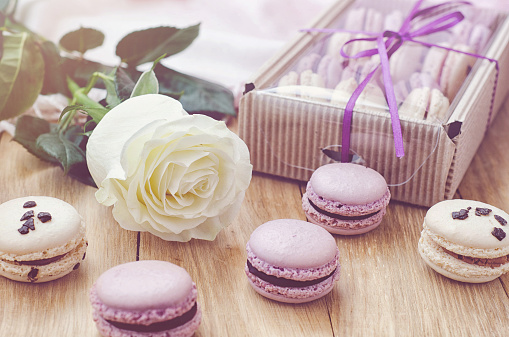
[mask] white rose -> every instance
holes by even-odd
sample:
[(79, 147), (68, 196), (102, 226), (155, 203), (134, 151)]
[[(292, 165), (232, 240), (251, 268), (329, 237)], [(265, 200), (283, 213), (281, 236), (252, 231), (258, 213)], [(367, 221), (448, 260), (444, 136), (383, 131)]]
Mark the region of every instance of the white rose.
[(213, 240), (221, 229), (231, 223), (237, 214), (251, 179), (252, 168), (247, 147), (243, 141), (226, 127), (225, 123), (203, 115), (188, 115), (178, 101), (163, 95), (154, 94), (132, 97), (109, 111), (94, 130), (89, 139), (86, 153), (89, 170), (99, 189), (95, 194), (98, 202), (107, 206), (114, 205), (113, 216), (124, 229), (136, 231), (146, 231), (166, 240), (187, 241), (193, 238)]

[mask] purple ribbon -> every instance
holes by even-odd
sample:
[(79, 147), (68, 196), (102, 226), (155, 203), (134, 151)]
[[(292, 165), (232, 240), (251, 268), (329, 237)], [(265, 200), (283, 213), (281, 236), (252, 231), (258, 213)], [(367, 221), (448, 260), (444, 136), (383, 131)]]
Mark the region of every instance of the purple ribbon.
[[(420, 9), (423, 0), (418, 0), (404, 21), (398, 32), (390, 31), (385, 31), (381, 33), (367, 32), (361, 32), (369, 37), (353, 39), (345, 43), (341, 49), (341, 55), (346, 58), (356, 58), (369, 57), (379, 53), (380, 59), (380, 64), (370, 72), (354, 91), (346, 105), (344, 113), (342, 135), (341, 162), (348, 162), (349, 158), (351, 124), (354, 107), (363, 90), (379, 68), (382, 68), (383, 79), (391, 120), (396, 155), (399, 159), (404, 156), (404, 146), (396, 99), (390, 71), (389, 59), (405, 42), (409, 41), (429, 47), (436, 47), (495, 62), (496, 66), (496, 76), (489, 117), (488, 126), (491, 118), (499, 69), (498, 61), (482, 56), (416, 40), (415, 38), (450, 29), (465, 18), (460, 11), (451, 12), (441, 16), (440, 15), (460, 5), (472, 5), (467, 1), (452, 1)], [(377, 48), (362, 51), (352, 56), (346, 54), (343, 49), (347, 45), (358, 41), (377, 41)], [(301, 30), (308, 32), (321, 32), (325, 33), (346, 32), (352, 33), (352, 31), (339, 29), (316, 29), (312, 28)], [(438, 18), (411, 31), (411, 24), (434, 17)]]

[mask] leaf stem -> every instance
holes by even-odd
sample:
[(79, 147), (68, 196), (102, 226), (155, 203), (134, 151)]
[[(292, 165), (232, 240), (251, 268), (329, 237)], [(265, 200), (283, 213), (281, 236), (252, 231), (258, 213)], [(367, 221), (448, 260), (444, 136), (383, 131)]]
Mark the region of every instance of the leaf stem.
[[(67, 77), (67, 81), (68, 87), (72, 95), (72, 99), (70, 105), (74, 105), (78, 104), (83, 106), (83, 110), (84, 110), (98, 123), (104, 115), (109, 111), (99, 103), (93, 100), (87, 95), (94, 86), (98, 78), (98, 77), (95, 73), (90, 80), (86, 87), (82, 88), (74, 81), (69, 77)], [(70, 124), (77, 112), (77, 109), (71, 110), (63, 116), (59, 125), (59, 130), (64, 131), (68, 128)]]
[(98, 79), (114, 81), (114, 78), (103, 73), (99, 72), (94, 72), (91, 77), (86, 87), (83, 88), (83, 92), (85, 95), (89, 95), (88, 94), (95, 85), (96, 84)]

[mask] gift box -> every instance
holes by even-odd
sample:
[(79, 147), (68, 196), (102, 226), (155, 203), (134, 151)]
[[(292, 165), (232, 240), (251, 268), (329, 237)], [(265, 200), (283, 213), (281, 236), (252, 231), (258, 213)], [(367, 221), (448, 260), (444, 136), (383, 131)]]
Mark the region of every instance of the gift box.
[[(249, 147), (254, 170), (287, 178), (307, 181), (315, 169), (324, 164), (340, 160), (358, 162), (381, 173), (387, 180), (393, 199), (423, 206), (430, 206), (442, 200), (452, 198), (488, 128), (508, 93), (509, 63), (509, 20), (505, 13), (495, 13), (460, 3), (393, 1), (343, 1), (336, 3), (311, 25), (312, 29), (301, 32), (281, 52), (266, 63), (247, 87), (239, 106), (239, 135)], [(423, 26), (443, 25), (439, 31), (412, 38), (424, 42), (404, 41), (396, 51), (388, 47), (388, 63), (384, 67), (390, 70), (390, 80), (384, 80), (379, 51), (371, 53), (377, 46), (376, 38), (382, 32), (398, 32), (405, 22), (410, 22), (410, 31), (416, 33)], [(350, 127), (345, 127), (345, 107), (367, 75), (372, 76), (360, 93), (356, 93)], [(396, 124), (387, 103), (389, 96), (395, 97), (398, 117)], [(401, 137), (393, 135), (400, 124)], [(387, 33), (384, 41), (390, 39), (394, 35)], [(448, 27), (454, 17), (458, 21)]]

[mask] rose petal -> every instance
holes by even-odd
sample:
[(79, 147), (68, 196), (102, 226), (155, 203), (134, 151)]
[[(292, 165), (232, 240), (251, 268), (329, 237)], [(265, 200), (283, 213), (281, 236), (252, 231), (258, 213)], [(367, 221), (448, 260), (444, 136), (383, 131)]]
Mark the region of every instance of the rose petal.
[[(183, 109), (181, 103), (163, 95), (143, 95), (131, 98), (120, 104), (106, 114), (94, 130), (87, 143), (87, 164), (95, 183), (99, 186), (108, 177), (114, 179), (125, 179), (126, 175), (121, 164), (121, 158), (122, 150), (127, 140), (138, 138), (133, 135), (147, 124), (157, 119), (170, 120), (178, 118), (187, 114)], [(136, 160), (135, 154), (131, 152), (131, 159)]]

